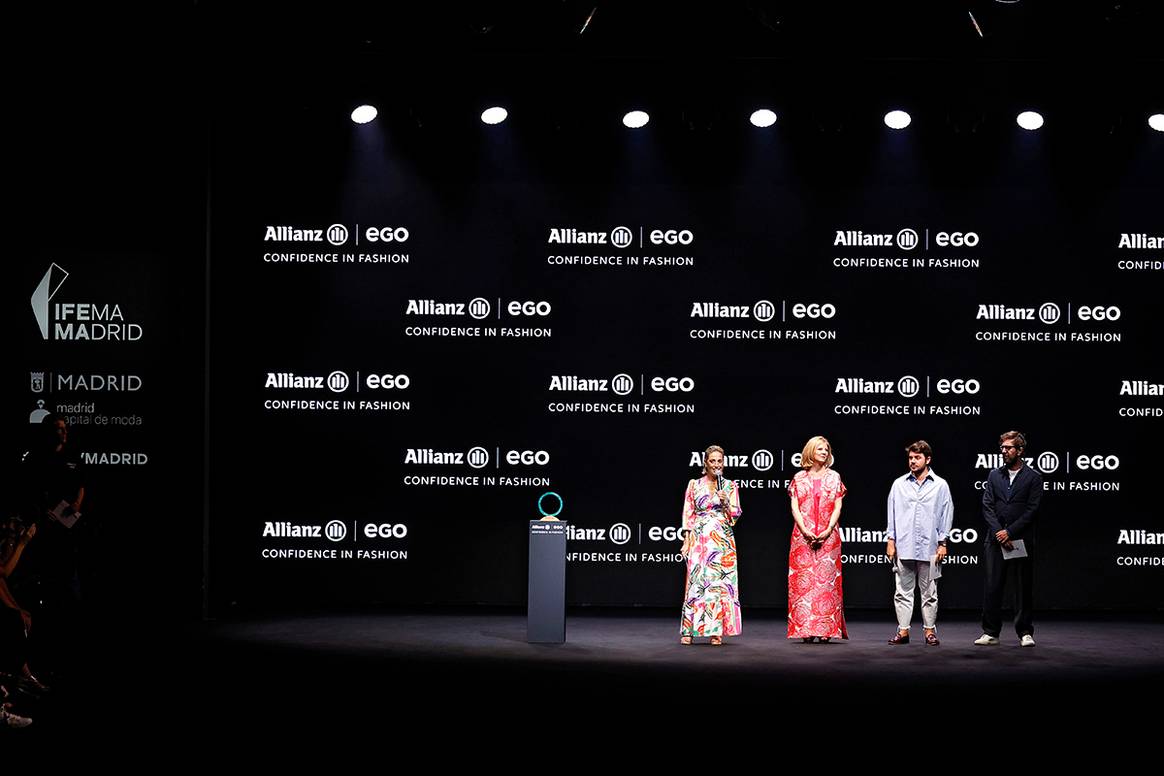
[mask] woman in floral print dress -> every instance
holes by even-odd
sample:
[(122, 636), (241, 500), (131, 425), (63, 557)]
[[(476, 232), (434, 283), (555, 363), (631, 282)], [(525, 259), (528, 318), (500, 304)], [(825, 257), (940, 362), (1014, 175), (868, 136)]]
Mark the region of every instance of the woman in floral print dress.
[(708, 636), (712, 645), (722, 645), (722, 637), (739, 635), (741, 628), (736, 547), (733, 528), (741, 512), (737, 485), (729, 480), (721, 480), (725, 454), (721, 447), (712, 445), (704, 453), (704, 476), (689, 481), (684, 499), (682, 531), (684, 535), (682, 552), (686, 560), (686, 580), (681, 622), (681, 644), (691, 644), (694, 636)]

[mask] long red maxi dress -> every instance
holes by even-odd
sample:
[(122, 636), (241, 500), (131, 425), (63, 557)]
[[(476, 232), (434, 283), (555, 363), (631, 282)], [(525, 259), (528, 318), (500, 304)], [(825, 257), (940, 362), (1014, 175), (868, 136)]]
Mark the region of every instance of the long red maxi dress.
[[(821, 547), (814, 551), (794, 524), (789, 560), (788, 579), (788, 638), (819, 637), (848, 638), (843, 609), (842, 566), (842, 549), (839, 531), (835, 529)], [(795, 476), (788, 489), (789, 497), (795, 498), (807, 528), (818, 536), (827, 528), (836, 500), (842, 498), (847, 491), (838, 473), (830, 469), (819, 479), (812, 479), (804, 469)]]

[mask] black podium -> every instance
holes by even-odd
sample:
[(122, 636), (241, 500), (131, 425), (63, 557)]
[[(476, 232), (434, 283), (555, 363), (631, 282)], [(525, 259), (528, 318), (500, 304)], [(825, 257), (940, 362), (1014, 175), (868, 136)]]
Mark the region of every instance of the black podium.
[(532, 643), (565, 643), (565, 578), (567, 523), (563, 521), (551, 521), (531, 520), (529, 524), (529, 570), (527, 628), (527, 642)]

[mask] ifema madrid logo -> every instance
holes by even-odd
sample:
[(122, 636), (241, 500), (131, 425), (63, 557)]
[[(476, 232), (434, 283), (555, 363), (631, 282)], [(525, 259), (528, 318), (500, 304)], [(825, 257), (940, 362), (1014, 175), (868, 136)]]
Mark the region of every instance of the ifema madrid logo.
[(140, 323), (128, 321), (120, 305), (116, 303), (72, 302), (57, 300), (57, 294), (71, 274), (54, 262), (50, 266), (31, 295), (31, 307), (42, 337), (45, 341), (85, 341), (130, 342), (142, 339), (144, 331)]

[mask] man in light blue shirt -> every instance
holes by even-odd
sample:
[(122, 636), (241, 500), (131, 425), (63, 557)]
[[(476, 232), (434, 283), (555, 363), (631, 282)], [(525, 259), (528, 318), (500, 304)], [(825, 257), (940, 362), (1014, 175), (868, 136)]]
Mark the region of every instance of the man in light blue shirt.
[(894, 600), (899, 629), (888, 644), (899, 645), (908, 644), (914, 604), (914, 589), (919, 589), (926, 645), (936, 646), (940, 643), (936, 635), (936, 623), (938, 607), (937, 578), (940, 574), (940, 565), (947, 553), (946, 542), (952, 526), (953, 508), (951, 494), (946, 481), (935, 474), (930, 467), (932, 449), (926, 441), (918, 440), (907, 447), (909, 474), (895, 480), (888, 496), (887, 554), (894, 566), (896, 585)]

